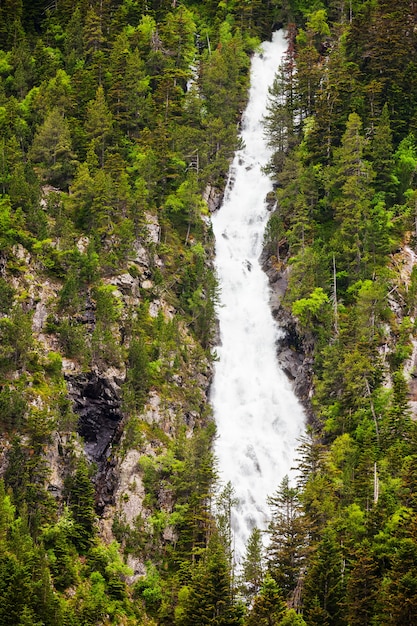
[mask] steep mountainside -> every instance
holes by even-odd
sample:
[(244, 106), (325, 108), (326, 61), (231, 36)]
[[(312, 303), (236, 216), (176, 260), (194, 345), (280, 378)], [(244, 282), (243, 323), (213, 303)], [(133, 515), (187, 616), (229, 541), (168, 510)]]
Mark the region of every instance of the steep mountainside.
[[(365, 0), (313, 2), (306, 0), (151, 1), (137, 0), (6, 0), (0, 4), (0, 594), (0, 623), (31, 626), (253, 624), (335, 626), (412, 624), (417, 612), (416, 467), (416, 215), (417, 120), (416, 5), (410, 0)], [(243, 571), (234, 575), (229, 523), (234, 491), (229, 486), (219, 497), (216, 520), (212, 510), (217, 475), (211, 447), (215, 431), (207, 400), (211, 378), (216, 294), (209, 213), (219, 204), (247, 93), (250, 56), (260, 40), (281, 25), (287, 25), (288, 54), (274, 82), (264, 128), (275, 154), (268, 169), (276, 181), (263, 261), (276, 291), (273, 307), (289, 329), (282, 359), (311, 410), (311, 427), (300, 445), (297, 488), (284, 481), (271, 496), (270, 547), (263, 555), (260, 532), (254, 528)]]

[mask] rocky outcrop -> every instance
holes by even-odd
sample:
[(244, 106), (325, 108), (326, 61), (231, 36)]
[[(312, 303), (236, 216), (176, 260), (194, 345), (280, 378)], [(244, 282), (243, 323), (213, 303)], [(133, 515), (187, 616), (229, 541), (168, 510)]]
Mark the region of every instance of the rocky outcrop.
[(73, 403), (73, 409), (78, 417), (78, 433), (83, 437), (85, 444), (85, 451), (88, 458), (100, 466), (107, 458), (112, 444), (117, 434), (118, 428), (122, 418), (120, 386), (123, 381), (120, 374), (114, 371), (106, 372), (91, 371), (87, 373), (75, 374), (67, 374), (66, 378), (69, 395)]
[(122, 433), (121, 385), (123, 381), (122, 375), (117, 370), (110, 370), (106, 372), (93, 371), (86, 373), (65, 374), (69, 396), (73, 403), (73, 411), (78, 417), (77, 433), (83, 438), (85, 454), (90, 461), (96, 464), (97, 470), (94, 479), (96, 494), (96, 510), (101, 515), (107, 506), (113, 504), (118, 481), (117, 461), (111, 453), (113, 444), (118, 443)]
[[(139, 461), (142, 457), (153, 457), (164, 452), (168, 441), (176, 437), (180, 424), (190, 436), (207, 418), (207, 398), (212, 374), (210, 361), (192, 335), (183, 316), (177, 314), (176, 301), (170, 294), (171, 287), (154, 277), (158, 268), (164, 272), (164, 259), (157, 254), (162, 230), (155, 215), (146, 213), (140, 236), (134, 241), (120, 268), (108, 267), (96, 281), (80, 284), (75, 303), (67, 308), (59, 302), (65, 277), (44, 271), (44, 257), (18, 243), (9, 254), (13, 257), (13, 272), (8, 272), (7, 261), (0, 255), (0, 274), (5, 277), (30, 316), (36, 353), (39, 364), (45, 364), (45, 381), (58, 386), (64, 414), (44, 451), (46, 462), (50, 472), (44, 486), (60, 505), (66, 498), (65, 479), (73, 473), (78, 458), (85, 455), (92, 465), (97, 520), (103, 540), (109, 543), (114, 540), (114, 522), (117, 518), (134, 533), (139, 518), (146, 520), (152, 515), (152, 508), (145, 500), (144, 470)], [(175, 328), (176, 337), (168, 337), (158, 358), (153, 362), (157, 384), (150, 389), (142, 411), (132, 417), (136, 421), (137, 439), (124, 429), (132, 415), (124, 412), (122, 406), (122, 389), (126, 376), (126, 355), (132, 335), (131, 325), (136, 323), (139, 310), (149, 333), (149, 346), (153, 345), (153, 326), (162, 325), (161, 316), (170, 332)], [(106, 330), (120, 349), (115, 359), (93, 353), (93, 341), (100, 322), (96, 288), (100, 290), (105, 286), (105, 294), (111, 294), (117, 314), (114, 319), (106, 320)], [(171, 515), (174, 504), (169, 486), (161, 485), (156, 507)], [(0, 449), (0, 475), (6, 471), (11, 442), (4, 435)], [(76, 257), (88, 255), (91, 248), (91, 239), (84, 235), (75, 242)], [(132, 581), (146, 572), (142, 560), (131, 555), (129, 563), (133, 569)], [(173, 526), (166, 525), (159, 540), (166, 543), (175, 543), (177, 537)], [(213, 211), (221, 203), (222, 193), (214, 188), (209, 193), (208, 201)], [(103, 243), (103, 256), (119, 243), (115, 234)], [(78, 342), (75, 350), (68, 348), (65, 331), (71, 329)], [(30, 381), (30, 397), (33, 404), (38, 397), (36, 386)], [(164, 367), (164, 375), (158, 378), (158, 367)], [(66, 382), (66, 395), (63, 388), (61, 376)], [(52, 246), (60, 252), (59, 243)]]
[(274, 315), (283, 331), (282, 335), (277, 342), (277, 348), (278, 360), (281, 367), (293, 384), (294, 390), (297, 396), (303, 404), (308, 414), (311, 415), (311, 399), (313, 387), (312, 382), (312, 373), (313, 359), (306, 351), (303, 342), (298, 333), (295, 321), (288, 312), (282, 308), (275, 311)]
[(210, 212), (214, 212), (219, 209), (222, 203), (224, 195), (223, 191), (211, 185), (207, 185), (206, 189), (205, 189), (203, 194), (203, 198), (207, 204), (208, 208)]
[(289, 269), (285, 264), (279, 262), (264, 251), (261, 260), (262, 266), (268, 277), (271, 289), (270, 302), (272, 313), (282, 331), (277, 341), (277, 352), (278, 360), (283, 370), (291, 381), (295, 392), (297, 396), (303, 404), (310, 419), (312, 418), (311, 396), (313, 392), (312, 373), (313, 360), (312, 356), (312, 347), (307, 338), (300, 335), (297, 328), (296, 321), (282, 303), (288, 285)]
[(413, 339), (412, 344), (413, 350), (410, 359), (408, 359), (405, 365), (404, 372), (406, 379), (408, 383), (408, 399), (409, 405), (413, 419), (417, 419), (417, 341)]
[[(397, 326), (399, 327), (406, 314), (410, 317), (410, 322), (415, 324), (417, 310), (415, 306), (407, 310), (404, 296), (412, 286), (412, 278), (413, 270), (417, 265), (417, 253), (410, 244), (405, 244), (401, 249), (391, 256), (391, 265), (396, 279), (394, 287), (390, 291), (387, 298), (390, 310), (394, 313)], [(410, 328), (409, 340), (410, 344), (411, 352), (410, 356), (405, 361), (403, 365), (403, 371), (408, 387), (408, 405), (412, 419), (417, 420), (417, 340), (412, 329)], [(391, 337), (392, 345), (387, 347), (387, 351), (392, 350), (398, 337), (394, 335)], [(389, 387), (392, 383), (389, 380)]]

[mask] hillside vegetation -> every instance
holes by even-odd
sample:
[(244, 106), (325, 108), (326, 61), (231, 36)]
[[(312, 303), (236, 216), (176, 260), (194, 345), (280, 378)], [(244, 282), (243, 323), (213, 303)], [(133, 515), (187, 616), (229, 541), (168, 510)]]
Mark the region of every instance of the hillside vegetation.
[[(410, 625), (417, 613), (416, 477), (417, 443), (413, 407), (417, 218), (416, 168), (417, 164), (417, 8), (414, 2), (273, 0), (180, 1), (108, 0), (5, 0), (0, 7), (0, 483), (0, 623), (24, 626), (150, 625), (299, 626)], [(217, 287), (211, 264), (213, 247), (208, 205), (221, 196), (230, 160), (238, 145), (238, 124), (246, 102), (251, 54), (273, 28), (287, 28), (288, 52), (271, 91), (264, 129), (274, 154), (268, 169), (276, 182), (276, 204), (264, 240), (271, 268), (290, 277), (283, 305), (296, 321), (299, 345), (313, 362), (312, 419), (298, 453), (299, 485), (291, 486), (286, 478), (271, 497), (270, 545), (264, 555), (259, 529), (253, 530), (242, 572), (234, 573), (230, 528), (233, 487), (228, 485), (219, 493), (212, 443), (215, 432), (208, 405)]]

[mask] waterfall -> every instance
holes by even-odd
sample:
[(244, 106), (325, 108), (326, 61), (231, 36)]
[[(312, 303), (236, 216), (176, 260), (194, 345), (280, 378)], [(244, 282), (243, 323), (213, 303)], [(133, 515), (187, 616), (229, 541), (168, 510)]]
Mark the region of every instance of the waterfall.
[(244, 553), (247, 540), (254, 526), (265, 530), (269, 514), (267, 497), (275, 492), (283, 477), (290, 472), (298, 439), (304, 428), (304, 414), (287, 378), (278, 365), (276, 344), (280, 331), (272, 316), (269, 304), (270, 292), (267, 276), (262, 270), (259, 262), (268, 215), (266, 196), (272, 189), (272, 180), (261, 171), (271, 156), (263, 135), (262, 121), (267, 101), (268, 91), (286, 49), (286, 44), (282, 30), (273, 34), (272, 42), (262, 43), (262, 52), (253, 57), (251, 69), (251, 86), (247, 108), (243, 117), (241, 135), (244, 147), (236, 153), (229, 175), (229, 180), (223, 204), (218, 212), (212, 215), (212, 223), (216, 244), (216, 268), (220, 289), (219, 303), (217, 313), (220, 329), (220, 344), (216, 349), (217, 355), (211, 399), (218, 435), (215, 445), (215, 452), (219, 465), (220, 478), (223, 483), (232, 482), (238, 503), (232, 514), (235, 558), (238, 563)]

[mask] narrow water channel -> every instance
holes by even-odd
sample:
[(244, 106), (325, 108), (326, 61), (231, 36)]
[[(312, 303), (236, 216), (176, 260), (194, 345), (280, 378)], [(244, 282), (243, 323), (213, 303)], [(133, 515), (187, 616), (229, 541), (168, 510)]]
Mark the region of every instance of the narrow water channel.
[(268, 215), (266, 196), (272, 189), (272, 181), (261, 170), (271, 157), (263, 135), (262, 118), (266, 109), (268, 92), (286, 49), (286, 43), (282, 30), (274, 33), (272, 41), (263, 43), (261, 53), (254, 56), (251, 68), (251, 86), (247, 108), (244, 114), (241, 135), (244, 147), (236, 153), (230, 172), (229, 183), (222, 207), (211, 217), (216, 243), (216, 269), (220, 286), (220, 300), (217, 312), (220, 328), (220, 344), (216, 349), (218, 357), (216, 364), (211, 399), (218, 432), (215, 448), (222, 483), (232, 482), (238, 503), (232, 515), (235, 557), (238, 563), (244, 553), (247, 540), (253, 527), (264, 529), (268, 521), (269, 511), (266, 498), (275, 492), (283, 477), (291, 471), (298, 439), (304, 429), (305, 417), (301, 406), (294, 394), (287, 378), (279, 366), (276, 350), (276, 341), (280, 331), (272, 316), (269, 304), (269, 289), (268, 280), (259, 263)]

